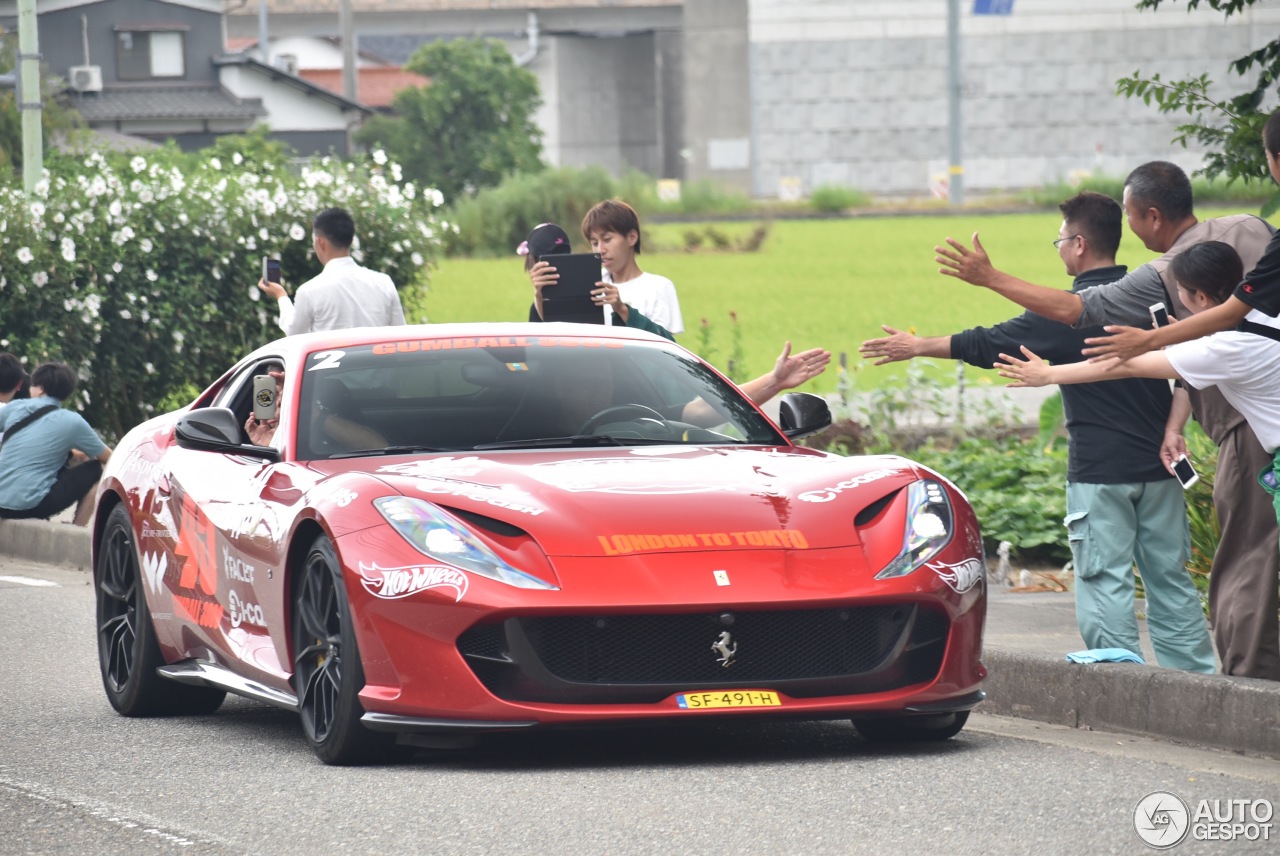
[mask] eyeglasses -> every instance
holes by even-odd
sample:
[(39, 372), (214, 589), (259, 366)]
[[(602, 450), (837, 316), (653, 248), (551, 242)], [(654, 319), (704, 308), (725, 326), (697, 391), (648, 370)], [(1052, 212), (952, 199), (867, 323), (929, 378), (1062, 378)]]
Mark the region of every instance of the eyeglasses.
[(1078, 234), (1065, 237), (1060, 237), (1056, 239), (1052, 242), (1055, 249), (1059, 248), (1061, 243), (1081, 237), (1082, 236)]

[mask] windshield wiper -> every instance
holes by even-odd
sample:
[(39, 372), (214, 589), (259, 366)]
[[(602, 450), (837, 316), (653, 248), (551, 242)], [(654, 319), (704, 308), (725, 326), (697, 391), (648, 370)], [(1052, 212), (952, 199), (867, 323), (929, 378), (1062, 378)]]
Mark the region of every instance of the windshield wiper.
[(505, 441), (474, 445), (473, 450), (513, 449), (522, 448), (550, 448), (600, 446), (618, 446), (627, 445), (623, 441), (610, 435), (578, 435)]
[(335, 459), (365, 456), (375, 456), (405, 454), (417, 452), (437, 452), (448, 451), (439, 448), (421, 445), (399, 445), (395, 446), (381, 447), (330, 454), (329, 459)]

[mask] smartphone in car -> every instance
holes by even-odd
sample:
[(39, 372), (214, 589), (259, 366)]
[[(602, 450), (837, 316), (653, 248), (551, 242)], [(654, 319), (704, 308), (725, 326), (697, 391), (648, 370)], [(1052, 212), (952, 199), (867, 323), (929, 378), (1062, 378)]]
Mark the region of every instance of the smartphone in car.
[(262, 279), (270, 283), (281, 283), (281, 266), (279, 258), (263, 257)]
[(1159, 328), (1169, 324), (1169, 317), (1167, 309), (1163, 302), (1158, 302), (1149, 307), (1153, 328)]
[(1184, 489), (1188, 489), (1197, 482), (1199, 477), (1186, 455), (1182, 455), (1175, 460), (1173, 464), (1173, 470), (1176, 477), (1179, 481)]
[(276, 418), (278, 410), (277, 391), (277, 379), (269, 375), (255, 375), (253, 382), (253, 416), (260, 421), (272, 420)]

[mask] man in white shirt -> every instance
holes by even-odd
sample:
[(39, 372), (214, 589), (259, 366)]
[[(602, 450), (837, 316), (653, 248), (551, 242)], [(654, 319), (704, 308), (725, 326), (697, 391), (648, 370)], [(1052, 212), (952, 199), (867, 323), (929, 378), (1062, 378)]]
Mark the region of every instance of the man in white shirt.
[(391, 279), (387, 275), (361, 267), (349, 255), (355, 232), (354, 222), (348, 212), (340, 208), (330, 208), (317, 215), (313, 224), (313, 250), (324, 267), (321, 273), (298, 288), (296, 304), (289, 298), (282, 285), (262, 279), (258, 284), (260, 289), (279, 303), (278, 325), (287, 335), (364, 326), (392, 326), (406, 324), (399, 296)]

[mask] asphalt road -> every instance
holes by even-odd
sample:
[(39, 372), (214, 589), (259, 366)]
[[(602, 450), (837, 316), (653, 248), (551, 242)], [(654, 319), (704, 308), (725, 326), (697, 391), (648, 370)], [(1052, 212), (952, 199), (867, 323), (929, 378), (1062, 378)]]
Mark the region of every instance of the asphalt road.
[[(0, 560), (0, 854), (291, 854), (295, 853), (460, 854), (896, 854), (1122, 854), (1150, 852), (1134, 831), (1134, 808), (1151, 791), (1170, 791), (1195, 810), (1199, 800), (1265, 800), (1269, 809), (1280, 805), (1280, 762), (978, 714), (955, 740), (932, 746), (876, 746), (862, 742), (848, 723), (748, 724), (492, 736), (476, 748), (448, 752), (420, 750), (391, 766), (354, 769), (325, 768), (306, 749), (293, 714), (231, 697), (215, 716), (131, 721), (113, 713), (101, 689), (94, 644), (92, 587), (84, 573)], [(1270, 820), (1271, 841), (1185, 841), (1171, 853), (1276, 853), (1280, 816)]]

